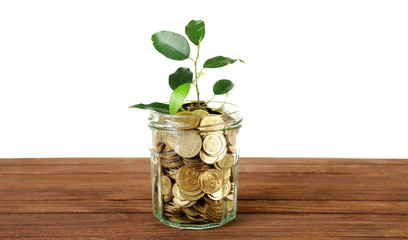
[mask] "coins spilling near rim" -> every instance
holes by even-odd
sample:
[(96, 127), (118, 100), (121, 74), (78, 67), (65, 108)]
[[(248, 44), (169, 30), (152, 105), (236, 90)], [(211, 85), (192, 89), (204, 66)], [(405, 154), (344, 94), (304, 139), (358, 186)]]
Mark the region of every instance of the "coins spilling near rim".
[[(234, 209), (236, 162), (236, 130), (224, 130), (227, 119), (215, 114), (211, 114), (206, 110), (202, 109), (189, 112), (189, 108), (194, 109), (194, 107), (187, 104), (183, 106), (184, 111), (178, 113), (175, 117), (179, 131), (154, 130), (152, 153), (157, 164), (154, 170), (154, 195), (161, 194), (161, 203), (158, 197), (154, 198), (154, 209), (162, 211), (162, 216), (173, 222), (182, 224), (220, 222), (226, 214), (233, 214)], [(163, 208), (158, 208), (156, 204), (160, 204)]]
[(176, 127), (179, 129), (193, 129), (199, 125), (201, 119), (200, 119), (199, 115), (193, 112), (186, 111), (182, 111), (177, 113), (175, 118), (174, 121), (178, 123), (180, 123), (179, 126)]
[(209, 131), (220, 130), (224, 128), (223, 124), (224, 122), (224, 121), (220, 116), (214, 115), (210, 115), (208, 116), (207, 116), (201, 120), (199, 128), (202, 131)]

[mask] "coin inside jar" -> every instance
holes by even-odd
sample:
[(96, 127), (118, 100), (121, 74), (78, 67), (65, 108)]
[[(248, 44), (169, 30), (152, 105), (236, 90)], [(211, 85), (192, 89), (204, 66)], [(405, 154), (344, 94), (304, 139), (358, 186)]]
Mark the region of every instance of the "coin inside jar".
[(205, 152), (201, 151), (200, 154), (200, 159), (205, 163), (209, 165), (212, 164), (217, 161), (218, 157), (219, 156), (212, 157), (207, 155)]
[(198, 110), (194, 110), (193, 113), (198, 115), (201, 116), (205, 116), (210, 114), (205, 110), (201, 109), (196, 109)]
[(189, 191), (193, 191), (199, 189), (200, 185), (199, 187), (198, 181), (200, 174), (200, 172), (194, 170), (188, 166), (186, 165), (185, 165), (181, 167), (177, 173), (176, 177), (176, 181), (179, 186), (185, 190)]
[[(180, 123), (178, 127), (176, 128), (181, 129), (193, 129), (199, 125), (201, 119), (200, 119), (199, 115), (189, 111), (181, 111), (183, 112), (178, 112), (176, 115), (180, 117), (175, 117), (175, 120), (173, 121)], [(186, 117), (181, 117), (184, 116)]]
[(208, 170), (204, 172), (199, 176), (199, 181), (198, 179), (199, 186), (204, 193), (211, 194), (216, 192), (222, 187), (223, 181), (223, 177), (222, 173), (215, 169), (208, 169)]
[(205, 131), (210, 131), (223, 129), (224, 127), (223, 125), (224, 121), (220, 116), (214, 115), (210, 114), (212, 115), (205, 116), (201, 119), (200, 126), (200, 130)]
[(185, 158), (191, 158), (197, 155), (200, 151), (202, 147), (202, 141), (200, 136), (197, 131), (184, 131), (186, 132), (175, 134), (167, 134), (165, 140), (167, 144), (168, 145), (179, 155)]
[(212, 134), (207, 134), (204, 138), (203, 143), (202, 143), (204, 151), (210, 156), (215, 156), (220, 154), (226, 147), (226, 141), (223, 135), (218, 133), (210, 133)]
[(183, 208), (183, 210), (187, 215), (191, 216), (195, 217), (193, 216), (198, 216), (200, 214), (197, 210), (192, 207), (188, 207), (190, 208)]
[(229, 169), (233, 166), (234, 162), (234, 155), (230, 154), (226, 154), (224, 158), (218, 161), (214, 164), (215, 167), (220, 170), (225, 170)]
[(164, 195), (168, 195), (170, 194), (172, 189), (172, 185), (171, 181), (169, 177), (165, 175), (162, 175), (161, 180), (161, 186), (162, 192)]
[(236, 142), (237, 134), (236, 130), (229, 130), (225, 131), (225, 133), (228, 145), (234, 145), (232, 146), (236, 145)]
[(199, 157), (194, 157), (196, 158), (183, 158), (183, 162), (190, 167), (196, 171), (204, 171), (210, 168), (210, 165), (202, 161)]
[(209, 194), (208, 197), (214, 200), (219, 200), (225, 197), (229, 194), (231, 188), (231, 184), (228, 180), (221, 189), (216, 192), (212, 194)]

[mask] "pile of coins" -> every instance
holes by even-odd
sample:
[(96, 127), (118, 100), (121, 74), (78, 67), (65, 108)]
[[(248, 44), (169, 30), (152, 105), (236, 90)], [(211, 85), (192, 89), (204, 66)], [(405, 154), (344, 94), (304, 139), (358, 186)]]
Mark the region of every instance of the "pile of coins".
[[(226, 214), (234, 212), (234, 199), (237, 155), (236, 150), (236, 130), (226, 130), (228, 119), (222, 115), (210, 114), (202, 109), (193, 111), (185, 111), (178, 113), (174, 120), (180, 123), (176, 131), (158, 130), (153, 130), (153, 149), (152, 153), (153, 175), (154, 207), (157, 212), (161, 209), (161, 215), (171, 221), (177, 223), (199, 223), (220, 222)], [(157, 204), (161, 204), (161, 208)]]

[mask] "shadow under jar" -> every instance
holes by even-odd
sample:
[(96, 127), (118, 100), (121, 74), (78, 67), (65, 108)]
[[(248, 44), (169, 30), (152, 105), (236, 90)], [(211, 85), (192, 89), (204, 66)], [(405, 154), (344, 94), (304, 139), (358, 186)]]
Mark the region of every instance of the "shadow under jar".
[[(150, 110), (149, 125), (152, 131), (151, 162), (151, 173), (153, 214), (164, 224), (183, 229), (202, 229), (218, 227), (233, 220), (236, 216), (237, 204), (238, 174), (239, 151), (237, 139), (238, 132), (242, 125), (242, 119), (240, 115), (238, 106), (226, 102), (224, 112), (220, 114), (215, 112), (208, 115), (171, 115), (163, 114)], [(219, 102), (213, 102), (208, 105), (214, 108), (223, 104)]]

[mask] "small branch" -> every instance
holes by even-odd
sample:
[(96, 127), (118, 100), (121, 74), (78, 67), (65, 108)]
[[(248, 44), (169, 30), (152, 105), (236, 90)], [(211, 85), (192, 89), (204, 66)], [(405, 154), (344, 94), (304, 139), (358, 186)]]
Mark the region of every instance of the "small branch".
[(212, 101), (215, 96), (215, 93), (210, 100), (205, 103), (206, 105)]

